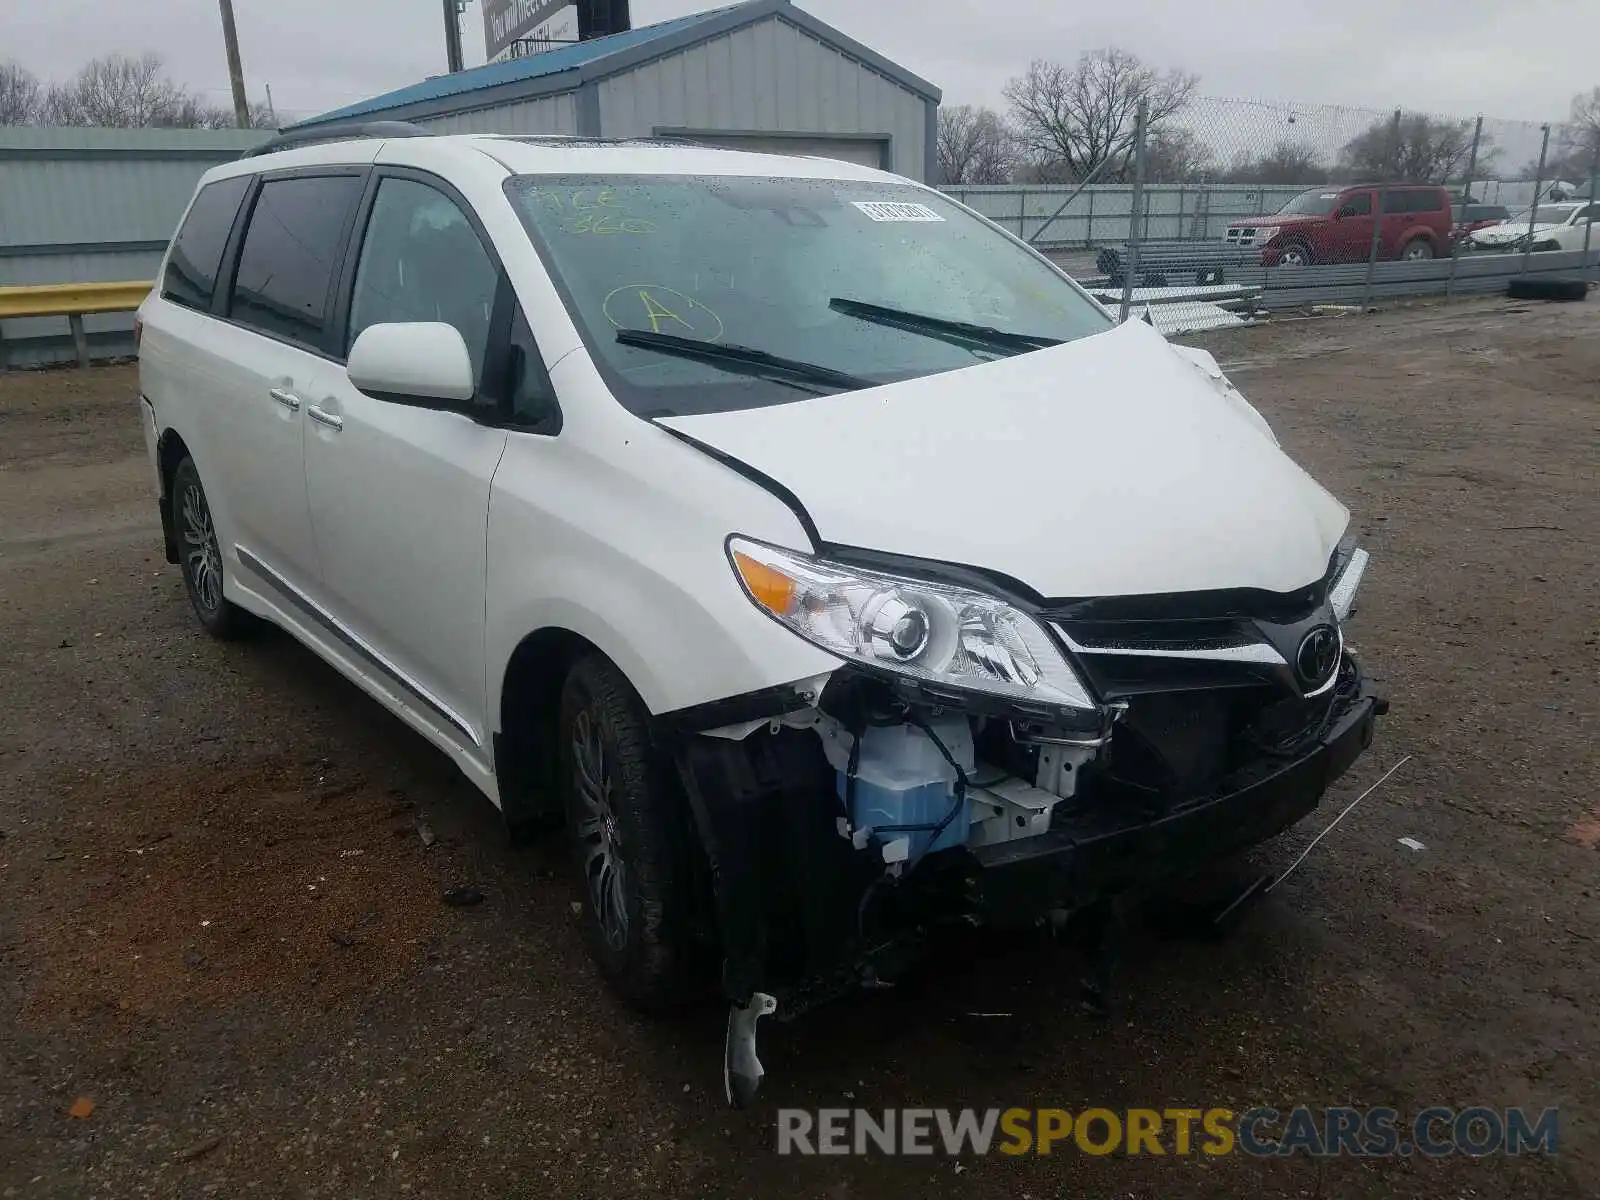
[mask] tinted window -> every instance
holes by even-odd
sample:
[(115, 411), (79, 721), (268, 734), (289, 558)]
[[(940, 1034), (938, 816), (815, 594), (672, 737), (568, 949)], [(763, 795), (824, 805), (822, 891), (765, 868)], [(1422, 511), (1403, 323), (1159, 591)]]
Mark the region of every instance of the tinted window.
[(358, 199), (363, 180), (355, 176), (290, 178), (265, 182), (258, 196), (244, 241), (230, 303), (230, 315), (236, 320), (275, 335), (320, 349), (327, 324), (329, 290), (346, 222)]
[(1382, 202), (1382, 211), (1389, 214), (1418, 212), (1431, 210), (1436, 206), (1431, 193), (1418, 191), (1389, 190), (1383, 193)]
[(346, 349), (365, 328), (381, 322), (447, 322), (463, 335), (474, 369), (474, 380), (481, 384), (499, 271), (464, 214), (453, 200), (431, 186), (407, 179), (387, 178), (380, 183), (365, 233), (355, 281)]
[(163, 297), (186, 306), (206, 310), (211, 306), (221, 258), (241, 201), (251, 181), (251, 176), (241, 176), (206, 185), (197, 195), (174, 242), (166, 265), (162, 288)]
[(1347, 198), (1340, 207), (1340, 212), (1344, 217), (1372, 215), (1372, 198), (1370, 193), (1360, 193)]

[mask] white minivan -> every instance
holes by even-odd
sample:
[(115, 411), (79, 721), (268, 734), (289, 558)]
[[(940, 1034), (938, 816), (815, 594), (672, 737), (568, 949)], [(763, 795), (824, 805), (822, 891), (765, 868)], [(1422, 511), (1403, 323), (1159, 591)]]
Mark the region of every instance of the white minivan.
[(1343, 640), (1368, 555), (1349, 539), (1347, 510), (1294, 463), (1207, 353), (1171, 346), (1144, 321), (1120, 324), (1043, 256), (953, 200), (906, 179), (841, 162), (669, 144), (509, 136), (436, 136), (392, 126), (285, 136), (203, 178), (140, 315), (142, 414), (167, 543), (203, 627), (225, 637), (261, 617), (288, 630), (450, 756), (517, 828), (564, 823), (584, 891), (587, 935), (602, 974), (633, 1003), (660, 1007), (721, 984), (729, 999), (729, 1096), (746, 1099), (759, 1079), (754, 1022), (893, 975), (951, 926), (1013, 927), (1109, 910), (1154, 882), (1264, 839), (1303, 817), (1369, 742), (1384, 705)]

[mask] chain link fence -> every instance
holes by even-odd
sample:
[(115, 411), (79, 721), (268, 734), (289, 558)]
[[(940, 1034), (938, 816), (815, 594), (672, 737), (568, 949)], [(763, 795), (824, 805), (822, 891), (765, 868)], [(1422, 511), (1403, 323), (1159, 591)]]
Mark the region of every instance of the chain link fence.
[(1513, 274), (1600, 278), (1600, 136), (1569, 126), (1425, 112), (1196, 96), (1151, 121), (1142, 102), (1129, 128), (1074, 180), (1040, 185), (948, 188), (958, 198), (1049, 254), (1123, 315), (1155, 305), (1168, 328), (1231, 323), (1255, 311), (1308, 306), (1365, 306), (1389, 297), (1500, 291)]

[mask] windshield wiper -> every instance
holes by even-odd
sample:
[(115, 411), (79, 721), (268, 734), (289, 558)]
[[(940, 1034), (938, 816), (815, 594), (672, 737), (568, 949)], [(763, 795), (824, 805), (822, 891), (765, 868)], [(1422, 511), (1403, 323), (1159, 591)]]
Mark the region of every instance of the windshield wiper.
[(1063, 344), (1062, 339), (1003, 330), (998, 328), (931, 316), (846, 298), (831, 298), (829, 308), (847, 316), (945, 340), (955, 344), (1016, 350), (1022, 352), (1046, 348)]
[(819, 385), (837, 390), (857, 390), (876, 386), (874, 381), (816, 364), (777, 355), (751, 347), (633, 329), (618, 329), (615, 340), (620, 344), (645, 348), (702, 361), (733, 372), (746, 374), (791, 386)]

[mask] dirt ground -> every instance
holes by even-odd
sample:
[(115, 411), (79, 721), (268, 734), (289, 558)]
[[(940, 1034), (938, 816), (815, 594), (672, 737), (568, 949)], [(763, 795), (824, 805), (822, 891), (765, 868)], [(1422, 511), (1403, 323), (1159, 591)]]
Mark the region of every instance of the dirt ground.
[[(762, 1033), (769, 1082), (756, 1111), (728, 1113), (720, 1097), (721, 1009), (645, 1020), (604, 992), (585, 957), (559, 845), (508, 846), (493, 811), (437, 753), (283, 634), (223, 646), (201, 635), (161, 547), (137, 423), (134, 368), (0, 376), (0, 1197), (105, 1197), (940, 1196), (959, 1197), (1574, 1197), (1600, 1194), (1600, 870), (1598, 762), (1600, 303), (1548, 307), (1495, 300), (1240, 330), (1208, 341), (1300, 461), (1347, 503), (1374, 558), (1353, 637), (1395, 702), (1373, 748), (1323, 802), (1325, 818), (1407, 755), (1413, 756), (1233, 936), (1218, 945), (1133, 930), (1112, 1021), (1077, 1014), (1075, 955), (1038, 937), (965, 948), (891, 992), (862, 997)], [(795, 1161), (774, 1155), (778, 1106), (1290, 1107), (1295, 1104), (1561, 1106), (1558, 1156), (1357, 1161), (1086, 1157)], [(1314, 820), (1257, 852), (1255, 867), (1287, 864), (1319, 826)], [(482, 905), (450, 908), (440, 894), (461, 884), (481, 890)]]

